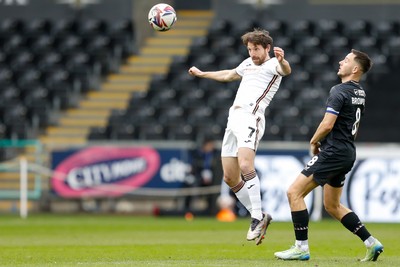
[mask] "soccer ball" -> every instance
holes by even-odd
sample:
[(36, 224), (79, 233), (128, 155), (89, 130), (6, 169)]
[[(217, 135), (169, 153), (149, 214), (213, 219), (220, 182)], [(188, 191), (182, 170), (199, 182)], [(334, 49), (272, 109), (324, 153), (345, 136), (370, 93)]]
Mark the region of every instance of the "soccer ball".
[(177, 19), (176, 13), (173, 7), (167, 4), (161, 3), (154, 5), (150, 10), (148, 14), (148, 20), (151, 26), (154, 30), (161, 31), (168, 31), (173, 26)]

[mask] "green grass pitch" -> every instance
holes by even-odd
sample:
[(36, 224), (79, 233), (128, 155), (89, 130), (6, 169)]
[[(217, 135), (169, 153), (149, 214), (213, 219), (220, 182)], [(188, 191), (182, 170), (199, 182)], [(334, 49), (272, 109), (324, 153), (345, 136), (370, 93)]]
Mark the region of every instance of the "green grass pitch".
[(48, 215), (32, 215), (26, 219), (21, 219), (16, 216), (3, 215), (0, 219), (0, 266), (172, 266), (314, 266), (400, 266), (400, 224), (366, 224), (372, 234), (378, 237), (385, 247), (385, 251), (375, 263), (361, 263), (356, 260), (365, 256), (365, 248), (361, 241), (343, 227), (340, 223), (330, 220), (310, 223), (310, 238), (311, 260), (304, 262), (288, 262), (275, 259), (273, 253), (290, 247), (295, 242), (291, 223), (281, 222), (273, 222), (268, 230), (266, 238), (260, 246), (245, 240), (249, 219), (240, 219), (231, 223), (218, 222), (215, 218), (199, 217), (187, 222), (183, 217), (149, 217), (125, 215)]

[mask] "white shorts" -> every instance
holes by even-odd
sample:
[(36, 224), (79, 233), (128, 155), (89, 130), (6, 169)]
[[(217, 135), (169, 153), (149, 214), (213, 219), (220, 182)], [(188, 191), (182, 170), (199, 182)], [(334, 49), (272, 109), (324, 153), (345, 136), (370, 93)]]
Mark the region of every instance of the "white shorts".
[(221, 157), (237, 157), (238, 148), (243, 147), (249, 148), (255, 151), (257, 150), (260, 141), (264, 133), (265, 127), (265, 117), (258, 114), (255, 115), (247, 111), (242, 108), (238, 108), (230, 107), (228, 121), (224, 136), (222, 143), (221, 152)]

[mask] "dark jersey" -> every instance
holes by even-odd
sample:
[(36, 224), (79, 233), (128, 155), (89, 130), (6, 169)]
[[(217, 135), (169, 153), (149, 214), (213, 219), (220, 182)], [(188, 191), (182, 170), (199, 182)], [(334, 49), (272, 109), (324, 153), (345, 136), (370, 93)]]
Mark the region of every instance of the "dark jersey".
[(363, 115), (365, 108), (365, 99), (366, 95), (359, 83), (352, 81), (339, 84), (332, 87), (326, 104), (327, 107), (326, 112), (334, 114), (338, 116), (336, 121), (332, 130), (321, 142), (321, 150), (329, 154), (340, 155), (355, 159), (355, 148), (354, 141), (356, 137), (361, 117)]

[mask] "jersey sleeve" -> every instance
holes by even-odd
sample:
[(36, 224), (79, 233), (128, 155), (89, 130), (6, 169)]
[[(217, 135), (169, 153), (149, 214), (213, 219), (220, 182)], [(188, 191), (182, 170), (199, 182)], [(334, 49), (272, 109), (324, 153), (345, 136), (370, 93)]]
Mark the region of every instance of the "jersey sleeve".
[(243, 61), (242, 62), (239, 66), (235, 67), (237, 68), (235, 69), (237, 74), (243, 77), (244, 73), (245, 66), (247, 65), (247, 59)]
[(277, 70), (279, 63), (276, 57), (273, 57), (272, 59), (271, 57), (271, 61), (273, 65), (273, 68), (271, 68), (272, 74), (280, 76), (282, 76), (282, 74), (280, 74)]
[(341, 109), (345, 102), (345, 97), (341, 94), (339, 89), (338, 86), (334, 86), (331, 90), (329, 96), (327, 100), (326, 107), (326, 112), (329, 113), (336, 115), (339, 115)]

